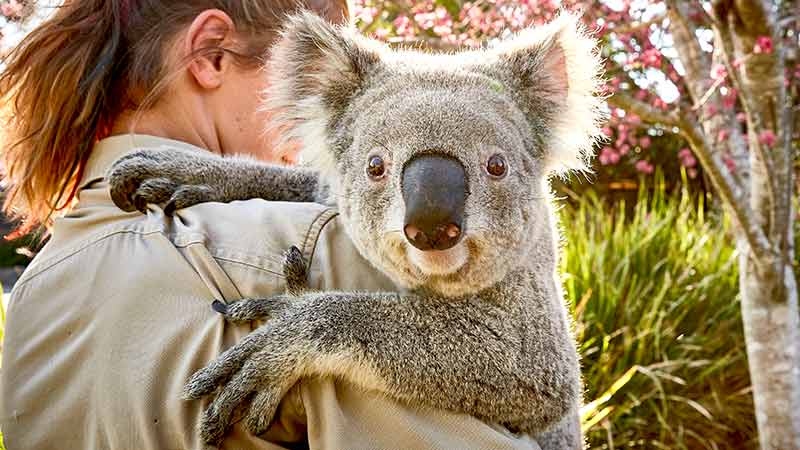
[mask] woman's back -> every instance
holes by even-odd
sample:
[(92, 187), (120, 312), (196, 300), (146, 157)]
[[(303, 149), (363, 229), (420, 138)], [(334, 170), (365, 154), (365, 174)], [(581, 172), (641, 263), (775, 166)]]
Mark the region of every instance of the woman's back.
[[(201, 205), (168, 219), (157, 207), (147, 216), (122, 212), (112, 204), (105, 182), (94, 177), (102, 171), (101, 165), (127, 149), (128, 135), (102, 141), (98, 149), (104, 161), (90, 161), (85, 189), (80, 192), (78, 206), (69, 215), (56, 221), (51, 239), (20, 279), (12, 294), (3, 364), (3, 386), (0, 421), (9, 448), (110, 448), (123, 449), (200, 448), (193, 432), (203, 404), (179, 400), (182, 386), (190, 375), (248, 332), (251, 328), (228, 325), (209, 306), (214, 299), (234, 300), (242, 295), (268, 295), (281, 292), (280, 259), (283, 246), (299, 245), (336, 213), (318, 205), (282, 204), (254, 201), (232, 205)], [(232, 448), (271, 448), (268, 444), (238, 431), (225, 443)], [(149, 144), (174, 143), (167, 140), (140, 137)], [(291, 223), (273, 226), (277, 217), (291, 217)], [(286, 414), (297, 419), (299, 410)]]

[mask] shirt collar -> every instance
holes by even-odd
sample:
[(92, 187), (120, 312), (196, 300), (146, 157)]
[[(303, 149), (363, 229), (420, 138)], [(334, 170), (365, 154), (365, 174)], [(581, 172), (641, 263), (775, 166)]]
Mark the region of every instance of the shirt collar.
[(79, 186), (81, 190), (88, 185), (99, 180), (104, 179), (113, 162), (126, 154), (138, 149), (166, 147), (206, 152), (206, 150), (188, 143), (161, 137), (141, 134), (125, 134), (113, 136), (100, 140), (94, 145)]

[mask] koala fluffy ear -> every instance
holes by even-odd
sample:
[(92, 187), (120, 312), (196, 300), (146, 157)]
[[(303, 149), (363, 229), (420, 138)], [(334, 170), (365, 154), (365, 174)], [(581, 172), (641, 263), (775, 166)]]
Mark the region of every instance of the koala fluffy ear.
[(595, 40), (589, 37), (579, 18), (571, 13), (561, 13), (556, 19), (544, 26), (527, 29), (490, 50), (492, 71), (513, 89), (517, 101), (525, 114), (537, 120), (530, 122), (542, 124), (544, 129), (534, 129), (535, 134), (548, 136), (544, 141), (547, 168), (551, 173), (563, 174), (571, 170), (587, 170), (595, 142), (601, 137), (600, 125), (605, 119), (604, 99), (599, 93), (602, 66)]
[(284, 140), (297, 139), (303, 142), (303, 160), (324, 173), (335, 169), (335, 159), (329, 148), (328, 135), (330, 130), (341, 117), (349, 103), (359, 91), (367, 76), (379, 63), (381, 53), (385, 51), (385, 46), (362, 36), (352, 27), (334, 25), (310, 12), (302, 12), (288, 18), (279, 40), (272, 48), (268, 68), (269, 86), (264, 94), (264, 109), (271, 114), (270, 127), (281, 129)]

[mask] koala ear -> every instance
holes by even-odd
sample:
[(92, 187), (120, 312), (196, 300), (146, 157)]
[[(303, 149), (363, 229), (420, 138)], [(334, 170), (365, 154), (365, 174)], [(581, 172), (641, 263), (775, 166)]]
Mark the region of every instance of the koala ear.
[(602, 97), (598, 95), (602, 66), (595, 41), (588, 36), (578, 17), (566, 12), (545, 26), (527, 29), (491, 49), (493, 71), (514, 90), (516, 100), (526, 115), (544, 125), (545, 129), (533, 131), (547, 136), (544, 141), (546, 162), (549, 173), (563, 174), (571, 170), (588, 170), (588, 163), (593, 154), (593, 146), (601, 135), (600, 125), (605, 119), (605, 110)]
[(279, 41), (272, 48), (268, 68), (269, 86), (265, 93), (265, 108), (271, 115), (270, 126), (281, 130), (284, 139), (298, 139), (303, 142), (302, 158), (315, 168), (325, 173), (335, 169), (335, 159), (330, 150), (328, 140), (329, 132), (341, 117), (348, 105), (360, 90), (367, 76), (380, 61), (380, 54), (386, 49), (383, 45), (362, 36), (352, 27), (334, 25), (310, 12), (302, 12), (287, 18)]

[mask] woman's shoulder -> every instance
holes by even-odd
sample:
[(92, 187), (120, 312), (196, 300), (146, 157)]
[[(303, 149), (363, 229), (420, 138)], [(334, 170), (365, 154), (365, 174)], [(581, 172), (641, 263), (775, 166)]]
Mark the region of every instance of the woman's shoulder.
[(338, 216), (337, 210), (328, 206), (312, 203), (278, 202), (253, 199), (228, 203), (209, 203), (199, 204), (176, 212), (171, 237), (176, 246), (181, 247), (201, 241), (215, 257), (252, 265), (281, 274), (283, 253), (291, 246), (298, 247), (306, 258), (310, 259), (320, 234), (325, 227)]

